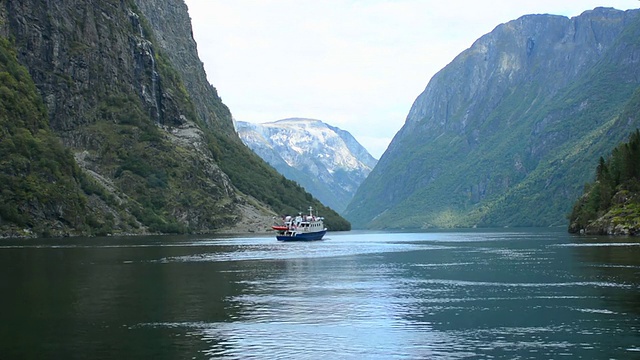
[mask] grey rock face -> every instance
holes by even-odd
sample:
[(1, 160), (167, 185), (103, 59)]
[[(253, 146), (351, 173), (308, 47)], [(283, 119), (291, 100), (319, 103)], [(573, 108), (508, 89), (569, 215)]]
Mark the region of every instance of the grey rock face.
[(215, 136), (227, 136), (231, 146), (243, 147), (233, 130), (230, 112), (221, 102), (214, 88), (208, 84), (202, 65), (198, 58), (186, 6), (182, 0), (158, 1), (149, 0), (129, 1), (112, 0), (96, 1), (74, 0), (46, 1), (32, 0), (0, 2), (0, 35), (14, 40), (19, 60), (28, 70), (47, 107), (50, 127), (75, 156), (79, 166), (110, 195), (89, 195), (88, 204), (97, 211), (96, 222), (109, 232), (145, 232), (147, 225), (155, 226), (156, 231), (214, 231), (232, 227), (242, 219), (242, 208), (247, 208), (245, 195), (238, 193), (211, 150)]
[(136, 4), (151, 26), (157, 43), (167, 56), (184, 81), (184, 85), (192, 100), (198, 116), (210, 127), (215, 131), (221, 131), (233, 136), (234, 130), (230, 111), (222, 102), (215, 88), (208, 82), (202, 62), (198, 56), (196, 43), (193, 37), (190, 19), (187, 7), (183, 0), (136, 0)]

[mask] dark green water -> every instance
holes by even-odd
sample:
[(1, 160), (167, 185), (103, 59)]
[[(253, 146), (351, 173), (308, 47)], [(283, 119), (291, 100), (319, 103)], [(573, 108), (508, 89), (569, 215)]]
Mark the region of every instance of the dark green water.
[(272, 237), (204, 238), (182, 237), (150, 237), (0, 241), (0, 359), (198, 359), (202, 358), (261, 359), (493, 359), (640, 359), (640, 243), (633, 238), (573, 237), (561, 231), (528, 230), (432, 233), (328, 233), (326, 241), (307, 243), (279, 243)]

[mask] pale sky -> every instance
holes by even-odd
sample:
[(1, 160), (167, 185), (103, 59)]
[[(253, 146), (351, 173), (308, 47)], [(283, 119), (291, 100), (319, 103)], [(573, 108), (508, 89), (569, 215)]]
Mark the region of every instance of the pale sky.
[(492, 31), (496, 26), (527, 14), (548, 13), (572, 17), (599, 6), (612, 7), (622, 10), (640, 7), (638, 0), (548, 0), (526, 1), (501, 0), (295, 0), (185, 0), (188, 6), (200, 58), (203, 62), (210, 83), (214, 86), (236, 120), (258, 123), (293, 117), (314, 118), (348, 131), (375, 157), (379, 158), (404, 122), (412, 104), (434, 75), (481, 36)]

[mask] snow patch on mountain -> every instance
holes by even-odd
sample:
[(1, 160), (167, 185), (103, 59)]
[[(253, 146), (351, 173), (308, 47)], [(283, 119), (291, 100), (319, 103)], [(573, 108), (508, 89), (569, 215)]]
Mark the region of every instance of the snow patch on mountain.
[(245, 144), (286, 177), (297, 182), (326, 205), (339, 212), (345, 209), (358, 187), (375, 166), (378, 161), (348, 132), (315, 119), (291, 118), (272, 122), (259, 124), (237, 121), (235, 123), (238, 134)]

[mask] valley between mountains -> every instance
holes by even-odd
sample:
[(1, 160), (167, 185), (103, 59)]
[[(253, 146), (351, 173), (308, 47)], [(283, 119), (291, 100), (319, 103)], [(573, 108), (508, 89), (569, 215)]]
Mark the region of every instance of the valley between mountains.
[[(578, 199), (584, 199), (585, 185), (602, 178), (603, 165), (619, 174), (633, 174), (605, 160), (640, 127), (640, 10), (593, 9), (571, 18), (553, 15), (526, 15), (497, 26), (472, 44), (432, 78), (410, 108), (404, 125), (378, 161), (348, 132), (329, 124), (331, 119), (289, 118), (261, 124), (233, 120), (232, 113), (207, 79), (192, 32), (188, 9), (183, 0), (125, 0), (44, 2), (37, 0), (0, 2), (0, 185), (0, 236), (15, 237), (177, 233), (267, 232), (274, 217), (300, 212), (311, 206), (324, 216), (329, 230), (503, 227), (568, 227), (570, 212)], [(624, 184), (611, 180), (609, 192), (637, 191), (626, 179)], [(634, 225), (599, 226), (599, 230), (618, 228), (633, 234)], [(634, 210), (636, 196), (627, 196), (620, 206)], [(596, 220), (608, 210), (594, 205)]]

